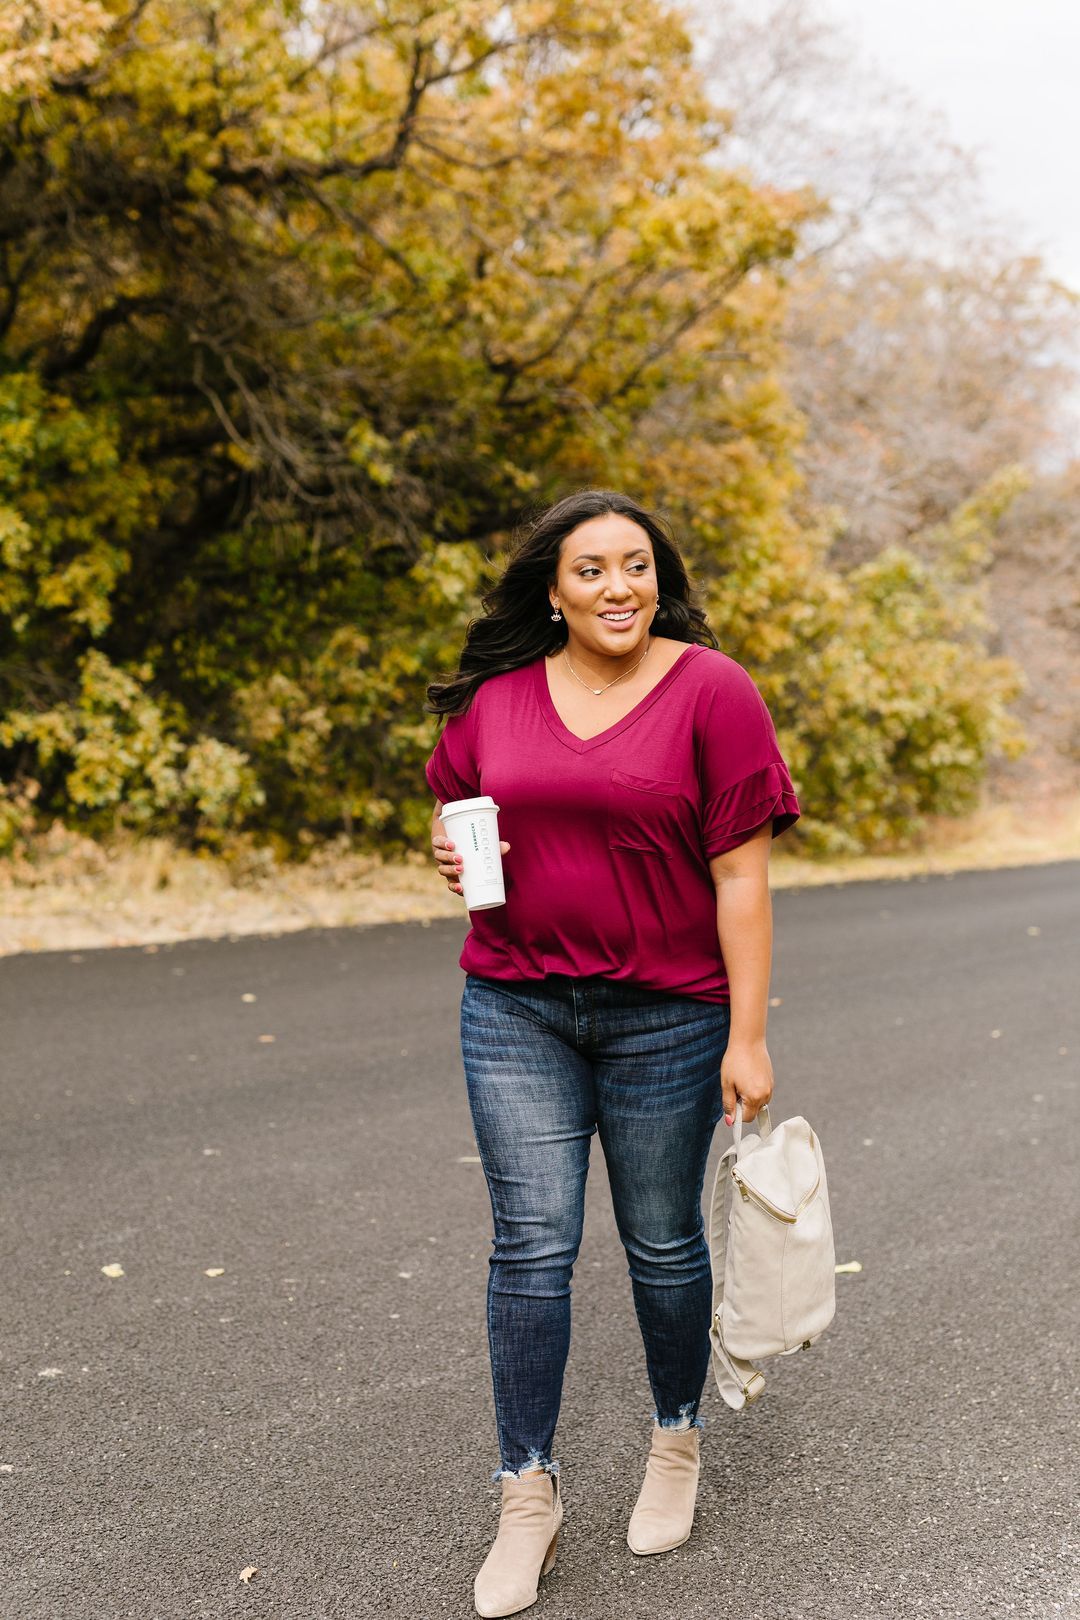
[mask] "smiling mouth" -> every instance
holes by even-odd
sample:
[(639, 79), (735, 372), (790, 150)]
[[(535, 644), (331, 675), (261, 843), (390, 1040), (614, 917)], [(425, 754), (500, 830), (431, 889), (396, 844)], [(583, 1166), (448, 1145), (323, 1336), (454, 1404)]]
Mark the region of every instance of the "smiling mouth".
[(607, 622), (619, 624), (631, 622), (638, 610), (633, 609), (604, 612), (597, 615)]

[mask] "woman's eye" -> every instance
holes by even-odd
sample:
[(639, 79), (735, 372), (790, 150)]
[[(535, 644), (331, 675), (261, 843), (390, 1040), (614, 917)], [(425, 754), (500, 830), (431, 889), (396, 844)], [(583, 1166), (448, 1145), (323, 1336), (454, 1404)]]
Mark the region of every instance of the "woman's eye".
[[(598, 573), (599, 569), (591, 567), (579, 571), (579, 577), (589, 577), (594, 573)], [(644, 563), (631, 565), (633, 570), (644, 572), (648, 571), (648, 564)]]

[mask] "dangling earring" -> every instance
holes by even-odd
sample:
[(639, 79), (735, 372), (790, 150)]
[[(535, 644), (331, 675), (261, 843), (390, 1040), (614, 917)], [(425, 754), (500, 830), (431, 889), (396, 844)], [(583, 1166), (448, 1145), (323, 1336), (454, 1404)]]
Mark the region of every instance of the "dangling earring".
[(557, 608), (550, 615), (551, 620), (555, 622), (561, 621), (562, 617), (561, 611)]

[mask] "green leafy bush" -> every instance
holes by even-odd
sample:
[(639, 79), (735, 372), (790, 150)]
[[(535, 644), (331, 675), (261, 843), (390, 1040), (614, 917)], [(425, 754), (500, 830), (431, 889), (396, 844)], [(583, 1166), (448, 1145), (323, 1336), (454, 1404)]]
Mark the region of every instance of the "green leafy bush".
[(1021, 746), (1005, 712), (1018, 677), (985, 651), (970, 544), (1008, 503), (1006, 484), (936, 540), (940, 567), (894, 551), (846, 578), (827, 567), (827, 518), (798, 514), (800, 422), (779, 380), (784, 267), (820, 198), (758, 187), (714, 162), (728, 115), (709, 105), (684, 26), (659, 0), (481, 0), (428, 15), (390, 0), (349, 43), (336, 8), (301, 12), (231, 0), (182, 8), (42, 0), (0, 23), (0, 196), (6, 287), (0, 290), (0, 848), (58, 817), (84, 830), (153, 829), (211, 849), (258, 836), (286, 855), (342, 833), (392, 854), (425, 842), (431, 804), (421, 772), (438, 727), (422, 708), (427, 681), (453, 668), (467, 626), (521, 510), (589, 482), (623, 487), (673, 516), (724, 648), (751, 669), (770, 702), (806, 808), (794, 842), (824, 852), (904, 839), (927, 812), (965, 806), (995, 750)]

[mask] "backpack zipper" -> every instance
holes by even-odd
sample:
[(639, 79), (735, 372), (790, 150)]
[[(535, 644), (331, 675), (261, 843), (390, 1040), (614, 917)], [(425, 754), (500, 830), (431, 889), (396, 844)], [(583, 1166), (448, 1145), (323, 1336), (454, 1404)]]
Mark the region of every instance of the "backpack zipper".
[(794, 1224), (805, 1207), (818, 1191), (820, 1175), (811, 1190), (807, 1193), (794, 1214), (777, 1207), (755, 1188), (748, 1185), (739, 1174), (737, 1166), (733, 1165), (731, 1169), (731, 1175), (737, 1186), (744, 1201), (754, 1201), (768, 1213), (785, 1223)]

